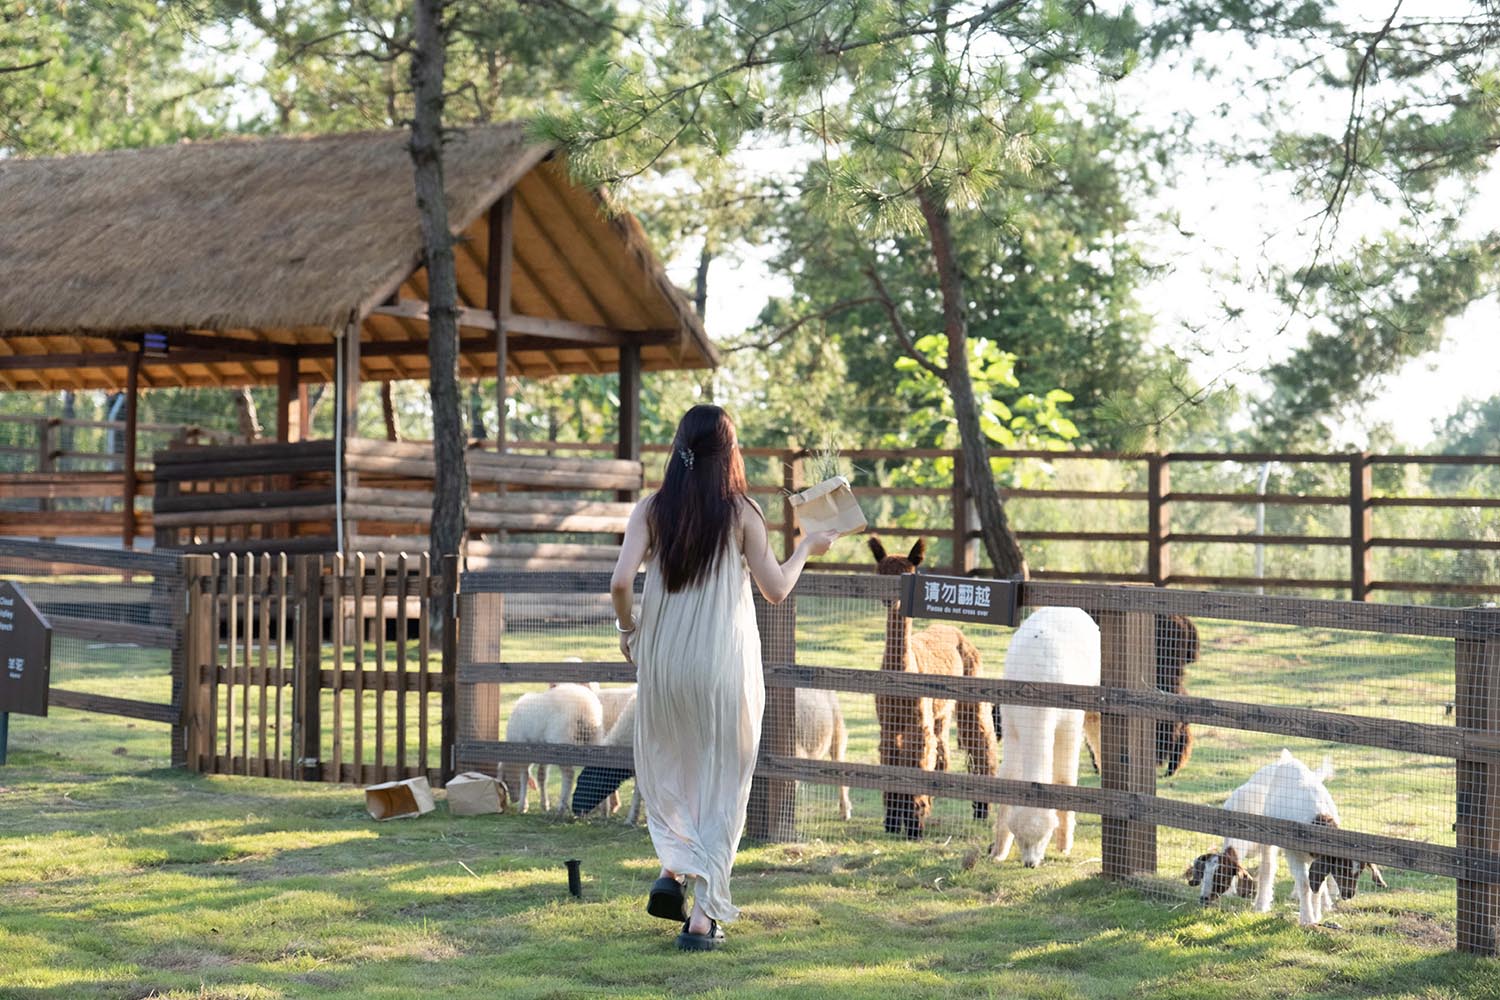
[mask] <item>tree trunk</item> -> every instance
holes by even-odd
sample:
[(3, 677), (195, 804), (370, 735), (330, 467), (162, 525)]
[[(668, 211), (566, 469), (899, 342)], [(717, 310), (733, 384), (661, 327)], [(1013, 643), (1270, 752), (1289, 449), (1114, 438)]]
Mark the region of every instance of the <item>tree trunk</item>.
[(414, 39), (411, 68), (415, 104), (409, 149), (414, 166), (416, 198), (424, 241), (428, 283), (429, 354), (435, 476), (429, 553), (436, 567), (445, 557), (459, 553), (466, 523), (469, 487), (465, 461), (466, 437), (463, 426), (459, 385), (458, 314), (455, 262), (444, 191), (442, 145), (447, 27), (444, 19), (446, 0), (414, 0)]
[(252, 443), (258, 439), (262, 432), (262, 427), (258, 418), (258, 412), (253, 399), (248, 388), (240, 388), (234, 396), (240, 433), (247, 443)]
[(958, 427), (965, 478), (978, 509), (982, 540), (995, 571), (999, 576), (1029, 575), (1025, 557), (1013, 533), (989, 467), (988, 444), (982, 432), (978, 408), (968, 367), (966, 302), (962, 271), (955, 253), (948, 210), (940, 194), (924, 187), (917, 194), (938, 269), (947, 342), (946, 377)]
[(395, 415), (391, 384), (389, 380), (380, 382), (380, 396), (382, 407), (382, 413), (385, 425), (388, 441), (394, 442), (399, 440), (399, 434)]
[(702, 320), (706, 317), (707, 285), (707, 280), (709, 268), (713, 259), (706, 236), (705, 242), (701, 251), (694, 282), (693, 302), (696, 315)]

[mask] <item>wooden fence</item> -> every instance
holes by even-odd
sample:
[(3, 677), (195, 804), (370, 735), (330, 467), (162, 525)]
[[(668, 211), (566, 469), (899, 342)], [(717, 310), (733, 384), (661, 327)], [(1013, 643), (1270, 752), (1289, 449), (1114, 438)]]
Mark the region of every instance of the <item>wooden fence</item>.
[(72, 684), (74, 671), (57, 669), (51, 674), (50, 706), (171, 725), (171, 758), (174, 767), (186, 764), (186, 732), (181, 723), (181, 679), (184, 674), (185, 585), (176, 556), (119, 551), (0, 538), (0, 577), (18, 583), (48, 619), (54, 638), (54, 659), (66, 648), (59, 640), (74, 640), (78, 645), (126, 643), (145, 650), (160, 651), (158, 680), (166, 681), (166, 693), (154, 701), (60, 685)]
[[(772, 840), (796, 836), (792, 807), (795, 781), (1080, 811), (1103, 817), (1103, 873), (1118, 878), (1157, 872), (1156, 827), (1163, 826), (1248, 839), (1454, 878), (1458, 897), (1457, 946), (1466, 951), (1494, 956), (1500, 919), (1500, 611), (1420, 608), (1221, 593), (1047, 583), (1024, 584), (1022, 604), (1083, 607), (1100, 620), (1104, 661), (1101, 687), (928, 676), (877, 670), (811, 666), (797, 662), (797, 598), (825, 596), (885, 602), (898, 598), (898, 578), (806, 574), (792, 599), (777, 607), (758, 606), (768, 698), (747, 833)], [(1155, 759), (1155, 721), (1165, 719), (1453, 758), (1457, 767), (1456, 847), (1277, 820), (1157, 797), (1154, 767), (1129, 765)], [(1453, 643), (1455, 725), (1438, 725), (1170, 694), (1154, 689), (1155, 615), (1178, 614), (1230, 620), (1450, 639)], [(798, 687), (1081, 709), (1102, 712), (1101, 789), (1065, 787), (968, 774), (802, 759), (793, 755), (792, 690)], [(633, 668), (621, 663), (510, 662), (470, 650), (459, 655), (456, 671), (460, 723), (456, 748), (458, 768), (492, 769), (502, 762), (545, 762), (631, 767), (631, 748), (508, 743), (497, 740), (499, 684), (547, 681), (633, 681)], [(464, 574), (459, 605), (460, 622), (489, 601), (519, 594), (573, 595), (602, 593), (609, 583), (603, 574)]]
[[(152, 496), (151, 448), (141, 453), (148, 459), (128, 467), (123, 440), (126, 424), (122, 421), (0, 415), (0, 531), (0, 535), (42, 537), (119, 536), (126, 549), (151, 529), (151, 508), (139, 509), (137, 499)], [(151, 440), (193, 443), (228, 436), (189, 424), (139, 423), (136, 431)], [(96, 438), (118, 434), (122, 450), (110, 450)]]
[[(1482, 578), (1442, 579), (1379, 574), (1376, 554), (1417, 553), (1500, 553), (1500, 515), (1486, 534), (1461, 528), (1444, 537), (1403, 534), (1383, 519), (1410, 511), (1500, 512), (1500, 498), (1481, 490), (1472, 495), (1407, 492), (1406, 469), (1500, 471), (1500, 455), (1339, 454), (1215, 452), (1133, 453), (1090, 451), (995, 450), (991, 459), (1063, 468), (1094, 464), (1112, 466), (1125, 488), (1001, 487), (1018, 538), (1033, 560), (1032, 579), (1080, 582), (1146, 583), (1157, 586), (1321, 591), (1341, 593), (1361, 602), (1378, 593), (1500, 596), (1500, 567)], [(960, 575), (984, 571), (977, 518), (963, 480), (959, 451), (943, 449), (854, 449), (843, 450), (842, 457), (862, 471), (854, 477), (854, 492), (869, 509), (888, 499), (913, 512), (896, 523), (871, 523), (870, 531), (886, 537), (940, 540), (937, 566)], [(742, 448), (752, 486), (789, 552), (797, 535), (787, 492), (806, 487), (806, 449)], [(1255, 545), (1282, 552), (1297, 550), (1342, 551), (1340, 571), (1318, 575), (1223, 573), (1196, 568), (1214, 562), (1213, 554), (1241, 553)], [(1338, 523), (1338, 530), (1257, 531), (1252, 520), (1264, 508), (1321, 513)], [(1283, 467), (1318, 484), (1310, 489), (1259, 491), (1254, 481), (1263, 466)], [(1079, 526), (1052, 530), (1027, 526), (1040, 519), (1019, 507), (1070, 504)], [(590, 455), (614, 446), (589, 443), (511, 441), (512, 451)], [(1080, 562), (1037, 565), (1036, 551), (1049, 543), (1079, 543)], [(1101, 571), (1092, 557), (1102, 546), (1129, 547), (1125, 568)], [(668, 446), (644, 446), (647, 489), (655, 487)], [(1193, 480), (1226, 478), (1203, 475), (1203, 470), (1236, 469), (1237, 488), (1198, 488)], [(895, 471), (919, 466), (924, 485), (887, 485)], [(869, 563), (824, 561), (819, 569), (868, 571)], [(1204, 530), (1198, 523), (1245, 522), (1232, 530)]]

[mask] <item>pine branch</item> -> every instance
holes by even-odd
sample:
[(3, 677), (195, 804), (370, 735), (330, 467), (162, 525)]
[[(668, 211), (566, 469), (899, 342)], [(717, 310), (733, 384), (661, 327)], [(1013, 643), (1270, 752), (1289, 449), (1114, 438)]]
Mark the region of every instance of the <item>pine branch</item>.
[(948, 376), (948, 369), (933, 362), (916, 349), (914, 340), (901, 319), (897, 305), (889, 293), (875, 265), (872, 261), (863, 269), (876, 291), (876, 299), (882, 304), (893, 330), (907, 355), (946, 384)]
[(764, 350), (776, 345), (807, 324), (816, 320), (828, 318), (858, 306), (883, 301), (877, 296), (867, 296), (838, 302), (820, 311), (802, 317), (777, 331), (767, 339), (722, 348), (727, 354), (744, 350)]

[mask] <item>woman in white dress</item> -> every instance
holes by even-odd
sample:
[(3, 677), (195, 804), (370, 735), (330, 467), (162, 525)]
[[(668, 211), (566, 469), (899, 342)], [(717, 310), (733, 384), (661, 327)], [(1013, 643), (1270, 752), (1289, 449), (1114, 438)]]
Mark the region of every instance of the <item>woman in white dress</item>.
[[(763, 513), (746, 494), (746, 479), (733, 424), (721, 407), (700, 404), (688, 411), (679, 424), (660, 490), (635, 506), (610, 585), (622, 653), (638, 670), (637, 725), (634, 746), (636, 780), (646, 807), (649, 831), (663, 868), (646, 904), (650, 914), (683, 923), (677, 946), (687, 950), (712, 950), (724, 941), (720, 925), (736, 918), (728, 882), (743, 827), (758, 747), (764, 696), (759, 640), (750, 586), (752, 577), (767, 600), (778, 604), (792, 591), (809, 556), (824, 554), (838, 535), (829, 531), (804, 537), (786, 563), (773, 558)], [(647, 571), (638, 621), (633, 619), (633, 582), (643, 562)], [(691, 915), (686, 910), (684, 881), (694, 890)]]

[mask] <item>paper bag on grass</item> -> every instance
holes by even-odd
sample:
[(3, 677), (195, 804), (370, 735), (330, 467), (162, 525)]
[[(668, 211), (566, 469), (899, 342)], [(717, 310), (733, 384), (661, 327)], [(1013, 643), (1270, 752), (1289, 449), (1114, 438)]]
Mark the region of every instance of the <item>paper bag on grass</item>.
[(421, 776), (369, 786), (365, 789), (366, 807), (373, 819), (382, 820), (419, 816), (435, 809), (435, 803), (427, 778)]
[(842, 535), (862, 531), (868, 523), (845, 477), (835, 476), (799, 493), (789, 496), (789, 500), (798, 522), (806, 534), (835, 529)]
[(445, 786), (448, 809), (451, 815), (473, 815), (503, 812), (505, 803), (505, 797), (500, 784), (494, 777), (478, 772), (466, 772), (453, 777)]

